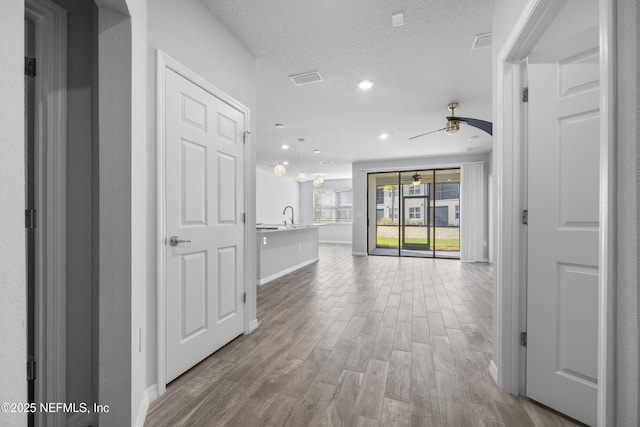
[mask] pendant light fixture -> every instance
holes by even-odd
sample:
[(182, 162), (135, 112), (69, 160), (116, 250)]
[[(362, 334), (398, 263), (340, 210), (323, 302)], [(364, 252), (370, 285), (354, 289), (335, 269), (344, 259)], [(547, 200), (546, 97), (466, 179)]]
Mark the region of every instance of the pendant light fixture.
[(303, 183), (307, 181), (307, 176), (304, 172), (304, 151), (303, 144), (305, 140), (301, 138), (297, 140), (300, 142), (301, 152), (301, 163), (302, 167), (300, 172), (297, 176), (297, 178), (296, 178), (298, 182)]
[(275, 175), (279, 177), (285, 175), (286, 173), (286, 169), (284, 165), (282, 163), (280, 157), (281, 148), (279, 145), (278, 150), (278, 162), (274, 168), (273, 171)]
[[(285, 175), (286, 173), (286, 169), (284, 165), (281, 161), (281, 149), (285, 149), (289, 147), (287, 145), (286, 147), (283, 145), (279, 145), (278, 148), (278, 162), (274, 168), (273, 171), (275, 175), (279, 177)], [(280, 123), (276, 123), (274, 126), (278, 129), (280, 129), (284, 128), (284, 125)]]
[(314, 175), (313, 186), (316, 188), (320, 188), (324, 181), (324, 173), (315, 173), (312, 175)]

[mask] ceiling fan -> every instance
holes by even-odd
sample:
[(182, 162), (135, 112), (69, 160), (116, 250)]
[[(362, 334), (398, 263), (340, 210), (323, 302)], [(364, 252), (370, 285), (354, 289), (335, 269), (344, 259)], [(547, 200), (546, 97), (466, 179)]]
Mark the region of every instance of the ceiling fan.
[(460, 122), (465, 122), (471, 126), (478, 128), (492, 136), (492, 123), (487, 121), (472, 118), (460, 117), (455, 116), (455, 110), (460, 105), (456, 102), (448, 103), (448, 108), (452, 115), (446, 117), (447, 121), (445, 127), (411, 137), (409, 140), (412, 140), (436, 132), (444, 131), (448, 134), (453, 134), (459, 131), (460, 127)]

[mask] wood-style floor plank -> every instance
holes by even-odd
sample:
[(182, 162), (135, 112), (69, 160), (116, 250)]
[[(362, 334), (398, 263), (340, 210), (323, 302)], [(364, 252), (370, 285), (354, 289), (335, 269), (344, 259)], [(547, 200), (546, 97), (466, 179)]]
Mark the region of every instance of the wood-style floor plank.
[(349, 245), (320, 245), (320, 261), (258, 288), (257, 316), (261, 324), (252, 334), (239, 337), (169, 384), (165, 394), (151, 403), (145, 426), (236, 426), (240, 427), (323, 426), (509, 426), (565, 427), (575, 425), (572, 421), (528, 400), (499, 392), (487, 369), (491, 359), (492, 307), (492, 273), (490, 265), (461, 263), (455, 260), (383, 257), (352, 257)]

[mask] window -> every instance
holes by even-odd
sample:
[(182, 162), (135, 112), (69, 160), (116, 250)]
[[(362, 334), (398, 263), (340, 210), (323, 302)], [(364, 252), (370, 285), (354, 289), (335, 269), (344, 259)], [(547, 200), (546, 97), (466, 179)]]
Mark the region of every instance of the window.
[(377, 187), (376, 190), (376, 204), (379, 205), (384, 204), (384, 187)]
[(444, 200), (459, 199), (460, 195), (460, 183), (436, 183), (436, 200)]
[(412, 219), (420, 219), (421, 217), (421, 211), (420, 207), (410, 207), (409, 210), (409, 218)]
[(376, 211), (376, 215), (377, 223), (380, 223), (380, 221), (384, 216), (384, 209), (377, 209)]
[(416, 185), (412, 184), (409, 184), (408, 194), (411, 195), (420, 195), (421, 193), (421, 189), (422, 185), (420, 184)]
[(455, 219), (458, 220), (460, 219), (460, 207), (459, 205), (455, 205)]
[(352, 188), (320, 188), (314, 190), (313, 195), (314, 223), (352, 223), (353, 199)]
[(436, 206), (435, 211), (435, 225), (438, 226), (447, 226), (449, 225), (448, 216), (448, 206)]
[(393, 211), (393, 219), (398, 219), (399, 217), (399, 208), (394, 208)]

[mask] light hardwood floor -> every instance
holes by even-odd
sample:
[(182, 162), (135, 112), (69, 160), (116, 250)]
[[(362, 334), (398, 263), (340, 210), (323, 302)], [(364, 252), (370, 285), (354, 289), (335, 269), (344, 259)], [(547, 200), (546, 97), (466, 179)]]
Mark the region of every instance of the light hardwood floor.
[(567, 426), (576, 424), (525, 399), (501, 393), (490, 378), (488, 371), (491, 348), (491, 266), (449, 260), (385, 257), (352, 257), (350, 245), (321, 245), (319, 262), (258, 288), (258, 310), (259, 328), (250, 335), (239, 337), (170, 384), (165, 394), (151, 404), (145, 426), (466, 426)]

